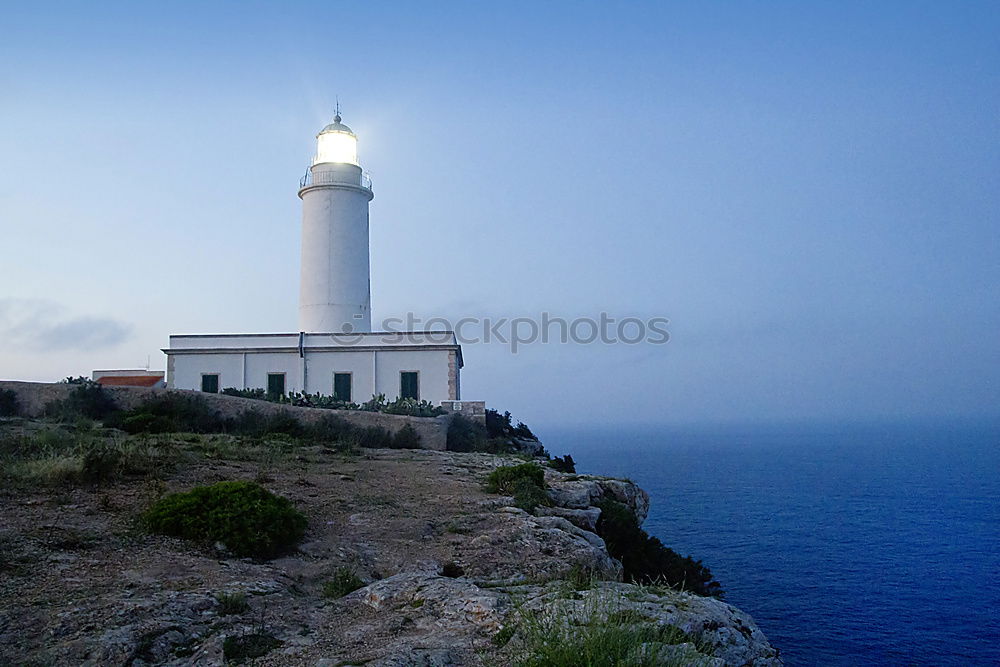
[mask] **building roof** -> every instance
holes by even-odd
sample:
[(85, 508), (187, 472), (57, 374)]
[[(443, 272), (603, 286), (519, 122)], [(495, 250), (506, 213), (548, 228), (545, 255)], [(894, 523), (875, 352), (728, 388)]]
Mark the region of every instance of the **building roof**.
[(95, 381), (101, 385), (114, 386), (152, 387), (159, 383), (164, 381), (163, 375), (134, 375), (132, 376), (101, 376)]

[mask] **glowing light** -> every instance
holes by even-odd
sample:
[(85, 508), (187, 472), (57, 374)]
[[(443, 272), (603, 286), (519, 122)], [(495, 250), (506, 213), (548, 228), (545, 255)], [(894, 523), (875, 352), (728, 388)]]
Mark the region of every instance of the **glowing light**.
[(358, 164), (357, 157), (357, 139), (352, 133), (340, 131), (325, 131), (318, 136), (318, 143), (317, 154), (313, 164), (324, 163), (343, 163)]

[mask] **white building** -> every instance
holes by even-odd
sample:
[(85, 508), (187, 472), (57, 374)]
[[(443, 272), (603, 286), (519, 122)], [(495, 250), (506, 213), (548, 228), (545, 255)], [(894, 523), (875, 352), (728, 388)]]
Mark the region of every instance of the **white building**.
[(464, 361), (453, 331), (393, 333), (371, 331), (368, 204), (373, 197), (370, 181), (357, 162), (357, 138), (338, 116), (317, 135), (317, 153), (297, 192), (303, 203), (299, 332), (278, 334), (223, 334), (171, 335), (167, 354), (167, 387), (215, 392), (228, 387), (244, 389), (262, 388), (272, 393), (303, 392), (325, 394), (360, 403), (379, 393), (390, 399), (412, 397), (438, 403), (460, 399), (460, 370)]

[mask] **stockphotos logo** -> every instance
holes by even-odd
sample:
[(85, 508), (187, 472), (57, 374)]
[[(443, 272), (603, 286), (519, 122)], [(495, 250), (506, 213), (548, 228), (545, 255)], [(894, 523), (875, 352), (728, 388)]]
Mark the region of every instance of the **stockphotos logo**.
[[(501, 344), (509, 346), (511, 352), (516, 354), (524, 345), (556, 343), (592, 344), (661, 345), (669, 342), (668, 319), (663, 317), (647, 318), (631, 317), (615, 318), (603, 312), (597, 317), (560, 318), (544, 311), (536, 317), (491, 318), (466, 317), (455, 320), (439, 317), (423, 319), (410, 312), (401, 318), (388, 318), (382, 321), (381, 330), (376, 333), (376, 340), (389, 344), (403, 342), (406, 334), (420, 332), (422, 341), (438, 343), (450, 342), (452, 331), (458, 344)], [(349, 323), (343, 326), (343, 335), (337, 336), (340, 344), (355, 344), (373, 341), (370, 336), (350, 336), (356, 329)]]

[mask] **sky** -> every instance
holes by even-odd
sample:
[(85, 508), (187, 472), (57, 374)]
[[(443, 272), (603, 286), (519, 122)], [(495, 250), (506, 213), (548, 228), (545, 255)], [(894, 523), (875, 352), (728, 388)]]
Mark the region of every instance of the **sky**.
[(163, 367), (171, 333), (284, 332), (296, 330), (301, 210), (296, 188), (338, 100), (375, 187), (370, 214), (374, 321), (392, 317), (567, 318), (668, 318), (668, 344), (538, 343), (465, 343), (462, 398), (481, 399), (534, 425), (1000, 417), (1000, 4), (993, 2), (474, 3), (2, 3), (0, 30), (0, 378), (51, 381), (101, 368)]

